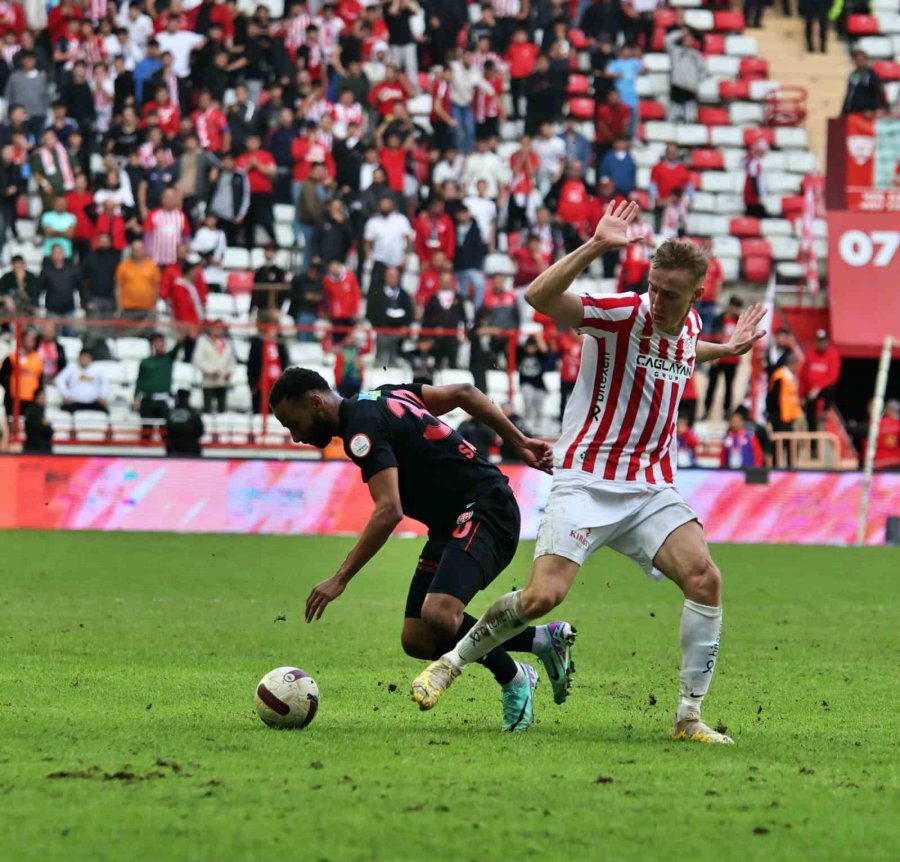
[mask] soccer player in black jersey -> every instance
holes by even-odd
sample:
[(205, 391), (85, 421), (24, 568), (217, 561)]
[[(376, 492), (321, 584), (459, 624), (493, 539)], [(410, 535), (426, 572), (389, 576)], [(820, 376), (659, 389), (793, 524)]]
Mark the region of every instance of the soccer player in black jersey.
[[(316, 371), (295, 367), (287, 369), (274, 385), (268, 398), (275, 417), (290, 431), (293, 441), (323, 448), (337, 435), (342, 439), (347, 456), (359, 466), (375, 505), (364, 531), (336, 573), (314, 587), (305, 605), (307, 623), (320, 618), (328, 604), (343, 593), (348, 583), (382, 547), (405, 514), (428, 526), (428, 537), (410, 585), (401, 639), (405, 653), (419, 659), (436, 659), (469, 630), (475, 619), (463, 611), (477, 592), (486, 588), (513, 559), (519, 536), (519, 509), (505, 476), (438, 416), (459, 407), (497, 432), (531, 468), (552, 472), (552, 451), (546, 442), (526, 437), (475, 386), (386, 385), (343, 400)], [(574, 629), (565, 621), (530, 628), (481, 660), (502, 686), (503, 730), (521, 731), (533, 724), (533, 694), (538, 675), (532, 666), (514, 661), (504, 649), (536, 653), (549, 673), (556, 703), (564, 702), (571, 681)]]

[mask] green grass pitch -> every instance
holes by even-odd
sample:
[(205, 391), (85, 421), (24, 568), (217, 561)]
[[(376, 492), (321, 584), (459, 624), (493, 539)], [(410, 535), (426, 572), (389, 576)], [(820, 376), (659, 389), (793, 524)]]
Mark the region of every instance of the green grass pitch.
[[(895, 860), (900, 858), (898, 692), (900, 688), (900, 556), (896, 550), (726, 546), (713, 549), (725, 576), (725, 626), (717, 674), (704, 715), (727, 726), (738, 744), (728, 749), (670, 742), (666, 736), (675, 699), (680, 598), (673, 585), (650, 583), (633, 564), (605, 551), (587, 565), (563, 611), (579, 630), (576, 683), (568, 704), (555, 708), (546, 682), (538, 687), (538, 722), (527, 734), (501, 735), (498, 692), (483, 668), (466, 674), (433, 713), (420, 714), (409, 699), (407, 686), (421, 664), (403, 655), (398, 641), (406, 586), (420, 544), (394, 539), (315, 625), (302, 623), (302, 610), (310, 585), (332, 572), (351, 544), (346, 539), (47, 533), (5, 533), (0, 601), (0, 857), (4, 860), (271, 860), (365, 862), (560, 859), (573, 860)], [(264, 671), (294, 663), (316, 676), (322, 692), (320, 715), (305, 732), (266, 729), (253, 712), (253, 689)], [(527, 578), (532, 545), (524, 543), (512, 567), (472, 606), (479, 614), (488, 600)]]

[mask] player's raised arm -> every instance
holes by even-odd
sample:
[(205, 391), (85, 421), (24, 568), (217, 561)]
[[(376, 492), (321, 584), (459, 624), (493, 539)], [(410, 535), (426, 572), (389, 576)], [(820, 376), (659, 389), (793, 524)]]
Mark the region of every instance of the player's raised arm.
[(699, 340), (696, 347), (696, 358), (697, 362), (713, 361), (724, 357), (739, 356), (748, 352), (758, 340), (765, 336), (765, 330), (757, 330), (758, 326), (765, 316), (766, 312), (764, 307), (759, 304), (753, 304), (744, 311), (740, 316), (731, 337), (727, 343), (718, 343)]
[(328, 604), (342, 594), (348, 583), (372, 558), (383, 546), (403, 517), (397, 467), (391, 467), (375, 473), (367, 482), (375, 507), (359, 539), (337, 572), (314, 587), (307, 600), (305, 617), (307, 623), (320, 618)]
[(514, 447), (524, 462), (533, 468), (552, 474), (552, 447), (545, 441), (525, 436), (481, 391), (471, 384), (457, 384), (444, 386), (434, 386), (426, 385), (422, 387), (422, 398), (432, 415), (442, 415), (459, 407), (488, 426)]
[(595, 260), (607, 252), (623, 247), (641, 238), (628, 239), (627, 230), (639, 212), (639, 207), (635, 202), (620, 201), (617, 206), (611, 201), (591, 238), (576, 250), (555, 263), (533, 281), (525, 293), (525, 299), (535, 309), (570, 327), (577, 328), (583, 324), (583, 304), (578, 296), (566, 292), (579, 275)]

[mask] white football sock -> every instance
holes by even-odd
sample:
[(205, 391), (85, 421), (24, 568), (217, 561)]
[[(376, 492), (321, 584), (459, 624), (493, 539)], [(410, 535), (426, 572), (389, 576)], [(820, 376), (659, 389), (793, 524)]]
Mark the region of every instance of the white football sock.
[(520, 663), (516, 662), (517, 670), (516, 675), (507, 683), (501, 686), (502, 689), (507, 689), (515, 687), (521, 684), (525, 679), (525, 674)]
[(682, 662), (680, 676), (680, 698), (678, 712), (679, 719), (686, 713), (696, 713), (699, 717), (702, 701), (708, 690), (716, 664), (722, 623), (722, 607), (707, 606), (685, 599), (680, 628), (680, 641), (682, 653)]
[(484, 657), (489, 652), (526, 628), (530, 622), (522, 614), (521, 601), (522, 590), (506, 594), (493, 603), (490, 607), (450, 652), (444, 656), (460, 670)]
[(536, 628), (531, 651), (535, 654), (539, 654), (550, 645), (550, 639), (548, 627), (547, 624), (536, 626)]

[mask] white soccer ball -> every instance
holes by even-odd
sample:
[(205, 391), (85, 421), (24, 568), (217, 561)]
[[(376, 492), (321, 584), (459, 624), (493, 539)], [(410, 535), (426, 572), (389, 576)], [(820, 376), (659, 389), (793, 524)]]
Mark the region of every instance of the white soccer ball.
[(257, 712), (262, 721), (268, 726), (278, 728), (306, 728), (317, 714), (319, 703), (319, 690), (316, 681), (302, 670), (294, 667), (280, 667), (269, 672), (260, 681), (256, 689), (255, 702)]

